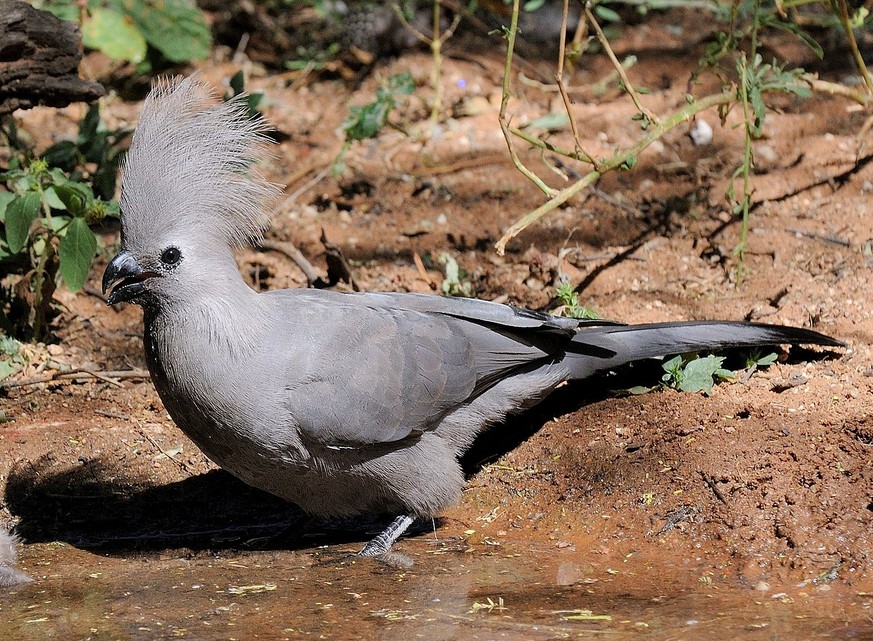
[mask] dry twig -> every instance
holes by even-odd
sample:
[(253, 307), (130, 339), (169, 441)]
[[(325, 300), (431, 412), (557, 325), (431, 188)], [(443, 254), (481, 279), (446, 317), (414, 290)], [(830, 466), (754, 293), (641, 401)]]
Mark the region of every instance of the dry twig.
[(123, 387), (117, 379), (149, 378), (151, 374), (146, 370), (95, 371), (83, 368), (76, 368), (65, 371), (57, 371), (52, 374), (28, 379), (6, 381), (0, 382), (0, 388), (8, 389), (22, 387), (61, 380), (80, 380), (90, 378), (96, 378), (116, 387)]

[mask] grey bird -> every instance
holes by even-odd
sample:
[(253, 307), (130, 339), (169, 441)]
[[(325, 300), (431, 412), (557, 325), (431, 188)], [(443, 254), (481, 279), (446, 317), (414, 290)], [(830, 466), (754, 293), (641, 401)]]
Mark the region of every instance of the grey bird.
[(245, 482), (293, 502), (314, 515), (389, 514), (397, 518), (361, 550), (362, 555), (383, 556), (416, 518), (430, 518), (460, 497), (465, 478), (458, 459), (484, 429), (539, 402), (564, 381), (579, 380), (636, 360), (695, 351), (783, 344), (842, 345), (838, 341), (811, 330), (737, 322), (686, 322), (637, 325), (560, 318), (490, 302), (406, 293), (345, 293), (308, 289), (255, 292), (243, 281), (234, 259), (233, 248), (258, 238), (269, 218), (267, 211), (277, 191), (258, 170), (256, 163), (267, 155), (264, 120), (250, 118), (241, 99), (219, 102), (197, 76), (158, 83), (147, 98), (123, 168), (122, 191), (122, 249), (106, 268), (102, 284), (110, 305), (129, 300), (144, 309), (144, 347), (153, 382), (171, 417), (211, 460)]

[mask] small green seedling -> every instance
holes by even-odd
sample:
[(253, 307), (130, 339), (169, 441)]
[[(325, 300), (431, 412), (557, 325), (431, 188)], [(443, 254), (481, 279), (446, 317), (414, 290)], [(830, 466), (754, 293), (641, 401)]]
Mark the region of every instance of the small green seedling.
[(713, 356), (690, 358), (680, 355), (665, 362), (662, 366), (665, 372), (661, 381), (668, 387), (682, 391), (695, 393), (700, 392), (709, 395), (715, 382), (734, 378), (733, 372), (722, 368), (725, 357)]
[[(232, 76), (229, 81), (229, 86), (231, 91), (224, 99), (228, 100), (245, 93), (244, 78), (244, 72), (240, 70)], [(246, 97), (246, 102), (248, 109), (249, 117), (255, 117), (258, 113), (258, 109), (265, 95), (261, 92), (249, 93)]]
[(585, 320), (586, 319), (601, 319), (600, 315), (594, 309), (579, 304), (578, 295), (575, 291), (573, 285), (568, 281), (563, 281), (556, 287), (555, 294), (556, 298), (561, 301), (562, 307), (560, 315), (567, 317)]
[(27, 340), (41, 340), (45, 337), (58, 276), (74, 292), (83, 288), (98, 246), (97, 239), (90, 227), (107, 218), (117, 217), (120, 209), (113, 198), (116, 189), (117, 167), (123, 153), (121, 145), (130, 134), (130, 130), (108, 130), (101, 121), (97, 104), (91, 106), (80, 125), (77, 139), (57, 142), (37, 157), (16, 128), (14, 120), (6, 118), (0, 130), (13, 155), (5, 172), (0, 172), (0, 268), (4, 274), (12, 275), (6, 282), (8, 288), (0, 288), (0, 331)]
[(23, 358), (20, 354), (20, 350), (21, 344), (13, 338), (0, 335), (0, 381), (15, 373), (25, 364)]
[(446, 276), (442, 283), (441, 288), (443, 295), (450, 296), (473, 297), (472, 285), (468, 279), (466, 271), (461, 268), (456, 260), (446, 252), (442, 252), (438, 258), (438, 262), (444, 266)]
[(341, 128), (345, 135), (345, 141), (334, 163), (334, 173), (339, 175), (345, 168), (343, 158), (353, 142), (376, 137), (379, 133), (388, 123), (390, 112), (399, 105), (401, 97), (411, 95), (416, 87), (410, 72), (402, 72), (391, 76), (377, 89), (376, 98), (373, 102), (360, 106), (351, 106), (348, 117), (344, 121)]

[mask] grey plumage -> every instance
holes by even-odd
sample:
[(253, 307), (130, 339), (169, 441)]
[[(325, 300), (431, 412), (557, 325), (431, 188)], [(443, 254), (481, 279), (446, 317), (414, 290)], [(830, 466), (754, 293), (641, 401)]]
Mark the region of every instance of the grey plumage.
[(31, 577), (19, 570), (16, 566), (18, 555), (17, 548), (19, 544), (19, 539), (14, 535), (10, 534), (4, 530), (0, 529), (0, 587), (8, 587), (33, 581)]
[(811, 330), (731, 322), (669, 323), (634, 326), (559, 318), (482, 301), (411, 294), (346, 294), (317, 290), (284, 290), (258, 294), (245, 285), (232, 258), (232, 246), (256, 237), (267, 220), (266, 210), (276, 191), (252, 166), (265, 153), (262, 122), (248, 119), (240, 100), (216, 104), (209, 89), (196, 77), (160, 84), (147, 100), (127, 158), (122, 185), (123, 249), (106, 270), (103, 284), (111, 303), (129, 300), (144, 308), (146, 357), (156, 387), (172, 418), (213, 461), (248, 483), (295, 502), (308, 511), (325, 516), (370, 512), (400, 514), (392, 529), (364, 549), (367, 554), (384, 553), (414, 517), (429, 517), (459, 498), (464, 479), (457, 459), (483, 429), (538, 402), (563, 381), (578, 379), (639, 359), (700, 350), (788, 343), (841, 344)]

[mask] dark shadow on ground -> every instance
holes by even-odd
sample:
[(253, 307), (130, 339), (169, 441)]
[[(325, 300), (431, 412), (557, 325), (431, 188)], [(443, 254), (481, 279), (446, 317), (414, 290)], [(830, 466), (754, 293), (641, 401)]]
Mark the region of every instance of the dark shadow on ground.
[(316, 519), (309, 517), (293, 504), (249, 486), (224, 471), (213, 471), (161, 486), (151, 486), (141, 481), (129, 479), (105, 460), (95, 459), (72, 469), (56, 470), (47, 458), (14, 467), (8, 478), (5, 499), (12, 514), (20, 519), (15, 531), (28, 543), (62, 541), (77, 547), (115, 553), (185, 548), (194, 551), (232, 549), (299, 549), (317, 546), (366, 541), (384, 528), (390, 518), (377, 516), (345, 519)]

